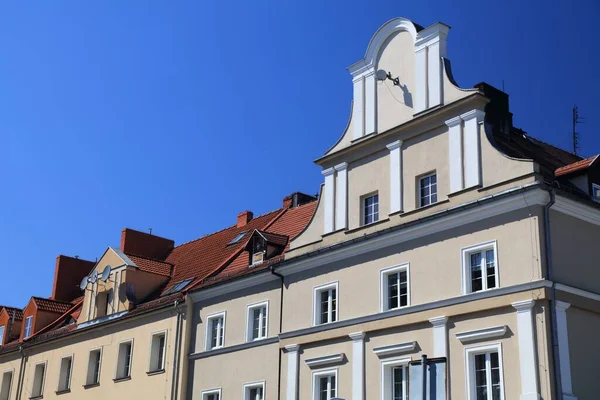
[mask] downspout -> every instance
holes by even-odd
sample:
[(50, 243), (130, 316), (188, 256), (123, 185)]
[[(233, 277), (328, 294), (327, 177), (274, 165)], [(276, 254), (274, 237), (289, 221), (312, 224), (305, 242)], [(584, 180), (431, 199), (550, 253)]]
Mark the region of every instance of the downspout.
[(546, 279), (552, 283), (550, 291), (550, 316), (551, 338), (553, 356), (555, 389), (557, 394), (557, 399), (563, 399), (560, 365), (560, 359), (558, 345), (558, 337), (556, 321), (557, 320), (556, 307), (556, 285), (553, 278), (553, 270), (550, 225), (550, 209), (555, 203), (555, 192), (553, 188), (548, 189), (550, 198), (549, 202), (544, 207), (544, 222), (545, 244), (546, 270)]
[(19, 346), (19, 351), (21, 355), (21, 360), (20, 364), (18, 380), (17, 379), (16, 398), (18, 400), (20, 400), (22, 392), (24, 375), (24, 370), (27, 362), (27, 358), (24, 351), (23, 345)]
[[(272, 274), (280, 278), (281, 283), (280, 296), (280, 305), (279, 326), (279, 335), (282, 331), (283, 304), (284, 276), (276, 272), (274, 266), (270, 266), (270, 270)], [(278, 387), (277, 392), (278, 390), (277, 398), (281, 400), (281, 384), (282, 362), (282, 353), (281, 349), (278, 349), (278, 367), (279, 371), (278, 376)]]
[(181, 327), (182, 315), (180, 310), (178, 307), (181, 301), (178, 298), (174, 303), (174, 307), (177, 313), (176, 324), (175, 343), (174, 360), (172, 378), (171, 396), (171, 400), (176, 400), (177, 396), (179, 373), (179, 367), (180, 369), (179, 361), (181, 349)]

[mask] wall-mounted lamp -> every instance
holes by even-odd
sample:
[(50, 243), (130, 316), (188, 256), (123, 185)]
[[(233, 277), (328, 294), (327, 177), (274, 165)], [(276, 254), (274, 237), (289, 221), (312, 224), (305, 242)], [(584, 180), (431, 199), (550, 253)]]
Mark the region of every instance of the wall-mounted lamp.
[(394, 78), (392, 76), (391, 72), (386, 72), (385, 70), (381, 69), (376, 72), (376, 77), (378, 81), (384, 81), (387, 79), (391, 80), (395, 86), (400, 86), (399, 79), (398, 77)]

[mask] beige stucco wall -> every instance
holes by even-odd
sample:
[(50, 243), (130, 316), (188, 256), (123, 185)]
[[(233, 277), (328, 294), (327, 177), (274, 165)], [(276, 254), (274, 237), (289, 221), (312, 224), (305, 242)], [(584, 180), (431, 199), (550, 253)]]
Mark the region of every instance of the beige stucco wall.
[(600, 392), (600, 382), (597, 371), (591, 364), (597, 360), (600, 355), (600, 342), (598, 339), (600, 332), (600, 314), (595, 313), (572, 306), (566, 310), (568, 331), (573, 393), (579, 400), (593, 400), (597, 399)]
[(12, 372), (12, 379), (10, 391), (9, 398), (8, 400), (13, 400), (17, 399), (17, 384), (21, 363), (21, 357), (19, 353), (20, 352), (16, 352), (1, 356), (0, 357), (0, 384), (4, 373), (9, 371)]

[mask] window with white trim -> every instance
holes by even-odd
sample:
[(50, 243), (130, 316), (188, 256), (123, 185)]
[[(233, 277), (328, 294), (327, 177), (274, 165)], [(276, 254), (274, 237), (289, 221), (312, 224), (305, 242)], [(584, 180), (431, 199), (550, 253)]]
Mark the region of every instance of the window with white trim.
[(0, 345), (1, 347), (4, 343), (4, 340), (5, 326), (3, 325), (1, 326), (0, 327)]
[(60, 392), (66, 391), (70, 389), (72, 372), (73, 356), (62, 357), (60, 364), (59, 380), (58, 383), (57, 391)]
[(468, 376), (469, 400), (504, 400), (504, 394), (501, 349), (500, 343), (495, 345), (483, 346), (474, 348), (466, 349), (468, 366)]
[(202, 392), (202, 400), (220, 400), (221, 398), (221, 389), (219, 388), (217, 389), (213, 389), (205, 391)]
[(264, 400), (264, 382), (257, 382), (253, 383), (244, 385), (244, 400)]
[(115, 379), (122, 379), (129, 378), (131, 374), (131, 367), (133, 352), (133, 341), (132, 340), (125, 342), (121, 342), (118, 347), (118, 355), (116, 373)]
[(264, 302), (260, 303), (254, 304), (248, 306), (247, 323), (247, 341), (251, 341), (263, 339), (267, 337), (268, 327), (268, 302)]
[(31, 394), (30, 398), (35, 398), (42, 397), (43, 395), (45, 379), (46, 362), (38, 363), (34, 368), (34, 376), (32, 385)]
[(27, 318), (26, 316), (25, 322), (24, 333), (23, 338), (27, 338), (31, 336), (33, 332), (33, 316), (28, 316)]
[(312, 400), (329, 400), (333, 398), (337, 397), (337, 370), (330, 370), (328, 371), (319, 371), (313, 373), (313, 396)]
[(423, 207), (437, 202), (437, 178), (436, 173), (432, 173), (422, 177), (419, 180), (419, 206)]
[(206, 350), (222, 348), (224, 345), (225, 321), (225, 312), (220, 313), (207, 316), (206, 321)]
[(150, 358), (149, 372), (152, 373), (153, 372), (164, 371), (164, 367), (166, 343), (166, 332), (160, 332), (152, 335), (151, 343)]
[(409, 284), (409, 264), (404, 264), (402, 265), (393, 267), (382, 270), (380, 278), (381, 282), (381, 310), (386, 311), (403, 307), (410, 305)]
[(88, 361), (88, 366), (86, 380), (86, 386), (99, 384), (101, 366), (102, 350), (100, 349), (95, 349), (90, 351)]
[(9, 371), (5, 371), (2, 375), (0, 383), (0, 400), (9, 400), (10, 398), (11, 391), (12, 385), (13, 371), (11, 370)]
[(382, 362), (382, 378), (381, 382), (382, 386), (381, 391), (383, 395), (382, 400), (408, 400), (408, 362), (410, 362), (410, 356), (409, 358), (405, 358), (390, 360)]
[(338, 283), (334, 282), (329, 284), (314, 288), (314, 297), (313, 301), (314, 307), (314, 325), (320, 325), (334, 322), (338, 320), (338, 300), (337, 302)]
[(371, 223), (377, 222), (379, 218), (379, 207), (378, 194), (376, 193), (372, 195), (364, 196), (362, 200), (362, 206), (363, 226)]
[(592, 186), (592, 199), (595, 201), (600, 202), (600, 185), (593, 183)]
[(497, 247), (496, 242), (490, 242), (467, 248), (462, 250), (464, 286), (464, 293), (471, 293), (495, 288), (499, 287), (497, 253)]

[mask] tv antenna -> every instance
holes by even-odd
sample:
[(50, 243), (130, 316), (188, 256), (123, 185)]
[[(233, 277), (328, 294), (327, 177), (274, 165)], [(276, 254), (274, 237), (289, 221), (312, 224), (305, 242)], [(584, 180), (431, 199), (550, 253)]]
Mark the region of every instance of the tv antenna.
[(579, 137), (579, 133), (576, 129), (577, 124), (585, 123), (585, 117), (579, 116), (578, 106), (574, 105), (572, 112), (572, 129), (573, 151), (574, 155), (578, 155), (579, 146), (580, 142)]

